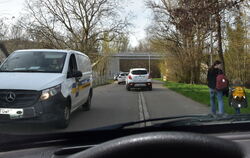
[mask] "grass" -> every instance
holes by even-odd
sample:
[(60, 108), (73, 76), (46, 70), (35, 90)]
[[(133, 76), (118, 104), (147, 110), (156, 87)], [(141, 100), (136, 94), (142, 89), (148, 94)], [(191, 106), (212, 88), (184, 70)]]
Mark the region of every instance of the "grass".
[[(165, 86), (170, 89), (187, 97), (192, 99), (193, 100), (206, 105), (209, 106), (210, 102), (209, 90), (207, 86), (205, 85), (199, 85), (189, 84), (170, 82), (165, 82)], [(233, 108), (229, 106), (228, 102), (228, 98), (224, 96), (224, 108), (226, 113), (230, 114), (234, 114), (235, 112), (235, 110)], [(250, 107), (246, 108), (241, 109), (241, 113), (246, 113), (250, 114)], [(248, 99), (248, 103), (250, 103), (250, 90), (248, 89), (246, 90)]]
[(153, 80), (162, 81), (162, 79), (160, 78), (153, 78)]

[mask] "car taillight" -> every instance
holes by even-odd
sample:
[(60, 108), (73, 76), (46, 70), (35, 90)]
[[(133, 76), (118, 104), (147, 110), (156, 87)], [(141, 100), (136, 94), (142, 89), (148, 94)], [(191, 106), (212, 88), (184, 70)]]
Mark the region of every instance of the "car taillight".
[(131, 80), (132, 80), (132, 76), (130, 75), (127, 77)]

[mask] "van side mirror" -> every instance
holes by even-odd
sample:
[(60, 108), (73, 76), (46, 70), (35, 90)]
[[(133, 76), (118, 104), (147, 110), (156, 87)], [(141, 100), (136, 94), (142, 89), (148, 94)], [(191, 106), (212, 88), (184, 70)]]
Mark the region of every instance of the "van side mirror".
[(73, 77), (77, 78), (82, 77), (82, 72), (80, 71), (75, 71), (72, 76)]
[(82, 77), (82, 72), (80, 71), (76, 71), (72, 73), (73, 74), (69, 73), (67, 74), (67, 78), (73, 78), (71, 77), (77, 78)]

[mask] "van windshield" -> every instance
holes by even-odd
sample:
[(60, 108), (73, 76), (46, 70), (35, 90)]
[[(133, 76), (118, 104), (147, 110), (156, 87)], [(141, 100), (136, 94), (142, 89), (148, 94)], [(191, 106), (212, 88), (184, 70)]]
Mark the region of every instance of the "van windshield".
[(66, 57), (66, 53), (60, 52), (34, 52), (29, 51), (25, 52), (18, 52), (12, 53), (2, 65), (1, 64), (0, 71), (3, 72), (35, 72), (54, 73), (61, 73), (63, 69), (64, 63)]

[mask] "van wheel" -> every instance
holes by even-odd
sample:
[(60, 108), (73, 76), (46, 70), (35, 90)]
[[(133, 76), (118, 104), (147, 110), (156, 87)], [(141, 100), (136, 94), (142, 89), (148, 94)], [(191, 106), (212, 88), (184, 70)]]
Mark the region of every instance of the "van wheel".
[(60, 116), (60, 120), (56, 123), (56, 127), (60, 129), (64, 129), (68, 127), (70, 120), (70, 108), (69, 106), (65, 106), (63, 110), (61, 112)]
[(82, 106), (82, 110), (85, 111), (89, 111), (91, 106), (92, 94), (92, 90), (91, 90), (88, 96), (88, 98), (86, 102), (86, 104), (85, 102)]

